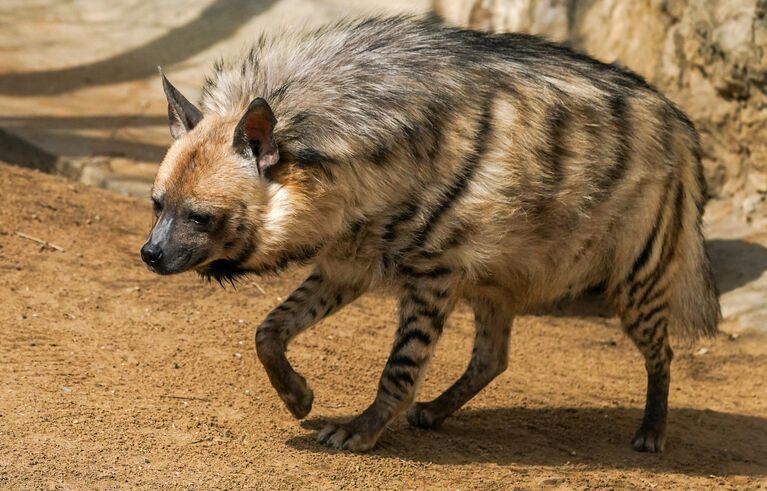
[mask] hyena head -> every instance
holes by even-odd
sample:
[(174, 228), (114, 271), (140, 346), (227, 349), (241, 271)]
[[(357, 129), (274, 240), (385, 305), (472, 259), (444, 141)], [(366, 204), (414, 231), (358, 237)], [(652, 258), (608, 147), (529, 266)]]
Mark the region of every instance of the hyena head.
[(283, 267), (292, 259), (297, 259), (316, 251), (321, 242), (320, 209), (324, 208), (322, 186), (312, 172), (293, 163), (288, 152), (281, 156), (274, 132), (276, 120), (268, 103), (262, 98), (254, 99), (242, 113), (230, 116), (203, 114), (163, 77), (163, 85), (168, 102), (169, 125), (174, 141), (160, 166), (152, 191), (155, 219), (152, 229), (141, 250), (142, 258), (152, 271), (161, 274), (171, 274), (192, 270), (217, 280), (229, 280), (241, 273), (271, 271)]

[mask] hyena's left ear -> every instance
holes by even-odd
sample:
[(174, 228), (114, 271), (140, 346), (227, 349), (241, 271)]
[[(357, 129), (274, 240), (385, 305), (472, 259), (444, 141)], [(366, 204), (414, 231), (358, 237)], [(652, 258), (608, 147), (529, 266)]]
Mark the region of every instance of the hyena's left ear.
[(249, 105), (235, 129), (233, 137), (233, 147), (238, 154), (250, 161), (255, 161), (258, 174), (262, 176), (279, 161), (279, 152), (273, 137), (273, 131), (277, 121), (268, 103), (262, 98), (256, 98)]
[(178, 139), (196, 126), (203, 117), (201, 111), (185, 98), (168, 80), (165, 76), (160, 67), (158, 67), (161, 76), (163, 88), (165, 93), (168, 104), (168, 108), (169, 126), (171, 134), (174, 139)]

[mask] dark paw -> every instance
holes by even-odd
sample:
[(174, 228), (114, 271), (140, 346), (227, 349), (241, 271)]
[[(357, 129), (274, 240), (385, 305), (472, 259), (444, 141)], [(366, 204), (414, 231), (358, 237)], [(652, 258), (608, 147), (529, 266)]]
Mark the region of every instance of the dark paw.
[(407, 413), (407, 419), (410, 425), (416, 427), (427, 429), (435, 429), (440, 427), (444, 420), (444, 418), (439, 418), (434, 415), (429, 408), (429, 403), (416, 403), (411, 407)]
[(279, 395), (293, 416), (297, 419), (302, 419), (308, 415), (311, 410), (313, 402), (313, 393), (306, 382), (304, 378), (299, 375), (295, 374), (295, 376), (288, 385), (287, 389), (279, 394)]
[(654, 453), (663, 451), (665, 446), (665, 430), (652, 429), (643, 427), (638, 430), (632, 442), (632, 446), (636, 451)]

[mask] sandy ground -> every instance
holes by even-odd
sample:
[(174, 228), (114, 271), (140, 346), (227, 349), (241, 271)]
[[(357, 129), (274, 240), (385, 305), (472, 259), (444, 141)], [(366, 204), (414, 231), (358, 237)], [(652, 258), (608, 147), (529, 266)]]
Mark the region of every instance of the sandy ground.
[[(192, 274), (159, 278), (143, 268), (137, 253), (150, 222), (149, 203), (33, 172), (0, 164), (0, 489), (363, 489), (658, 488), (767, 488), (767, 342), (757, 331), (677, 347), (673, 373), (668, 451), (660, 456), (634, 453), (628, 444), (641, 415), (645, 379), (642, 358), (620, 332), (614, 319), (597, 317), (535, 316), (520, 317), (515, 324), (510, 369), (437, 432), (411, 429), (402, 418), (392, 425), (373, 452), (361, 455), (330, 450), (314, 442), (315, 434), (324, 420), (351, 416), (371, 402), (394, 328), (394, 301), (371, 293), (299, 338), (288, 354), (316, 391), (314, 410), (304, 423), (293, 420), (277, 398), (254, 354), (253, 332), (259, 321), (298, 282), (304, 271), (294, 271), (279, 278), (251, 278), (234, 290), (205, 283)], [(468, 359), (472, 327), (470, 314), (463, 308), (452, 317), (421, 392), (421, 399), (432, 397), (456, 378)], [(16, 232), (47, 240), (64, 250), (43, 247)]]

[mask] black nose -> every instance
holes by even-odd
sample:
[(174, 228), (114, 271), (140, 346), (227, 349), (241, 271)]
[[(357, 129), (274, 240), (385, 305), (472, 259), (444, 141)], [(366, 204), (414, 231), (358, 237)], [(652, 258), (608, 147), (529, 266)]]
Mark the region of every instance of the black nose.
[(141, 256), (144, 262), (150, 265), (157, 265), (161, 259), (163, 255), (162, 250), (158, 244), (146, 243), (141, 249)]

